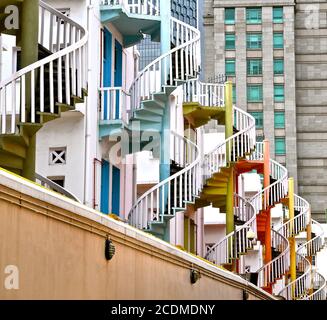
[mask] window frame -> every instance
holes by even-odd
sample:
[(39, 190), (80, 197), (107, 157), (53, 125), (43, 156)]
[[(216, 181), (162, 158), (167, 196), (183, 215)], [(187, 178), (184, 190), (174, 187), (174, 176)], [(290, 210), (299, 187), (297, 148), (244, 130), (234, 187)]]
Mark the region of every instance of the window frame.
[[(262, 33), (247, 33), (246, 36), (246, 46), (247, 50), (262, 50)], [(251, 36), (258, 36), (258, 38), (256, 42), (257, 44), (261, 44), (257, 47), (252, 47), (248, 45), (255, 42), (250, 40)]]
[[(281, 7), (273, 7), (273, 23), (283, 23), (284, 21), (284, 11), (283, 9), (285, 8)], [(275, 19), (275, 13), (279, 11), (276, 10), (281, 10), (282, 15), (280, 16), (282, 17), (276, 17)]]
[[(285, 88), (284, 84), (274, 84), (274, 102), (284, 102), (285, 100)], [(278, 88), (283, 88), (283, 95), (282, 99), (275, 98), (277, 97), (276, 93), (276, 89), (280, 89)]]
[[(225, 8), (224, 17), (224, 24), (227, 25), (235, 25), (235, 8)], [(227, 20), (226, 17), (226, 12), (228, 11), (232, 12), (233, 10), (233, 19), (231, 20)]]
[[(273, 35), (273, 49), (283, 49), (284, 47), (284, 33), (282, 32), (274, 32)], [(281, 35), (282, 37), (282, 45), (278, 44), (276, 44), (276, 37), (277, 35)]]
[[(228, 50), (235, 50), (236, 48), (236, 37), (235, 33), (226, 33), (225, 36), (225, 49)], [(233, 40), (233, 45), (230, 49), (227, 45), (227, 38), (233, 36), (234, 40)], [(232, 40), (230, 40), (228, 41), (232, 41)]]
[[(247, 75), (250, 76), (261, 76), (263, 71), (262, 72), (263, 66), (262, 59), (260, 58), (250, 58), (252, 59), (247, 59)], [(251, 63), (255, 63), (253, 62), (258, 62), (259, 64), (257, 67), (259, 71), (259, 73), (253, 73), (249, 72), (251, 71)], [(252, 66), (253, 69), (254, 67), (255, 66)]]
[[(285, 129), (285, 112), (283, 111), (275, 111), (274, 116), (274, 128), (277, 129)], [(280, 121), (277, 125), (277, 122), (276, 121), (278, 116), (281, 116), (282, 114), (282, 117), (283, 121)]]
[[(246, 24), (261, 24), (262, 22), (262, 7), (249, 7), (251, 8), (246, 8)], [(250, 13), (252, 12), (257, 12), (257, 17), (256, 19), (250, 18)]]
[[(279, 75), (284, 75), (284, 65), (285, 67), (284, 63), (284, 59), (280, 58), (275, 58), (273, 62), (274, 71), (274, 75), (278, 76)], [(277, 62), (282, 62), (282, 72), (276, 72), (276, 68), (275, 67)]]
[[(275, 155), (281, 156), (285, 156), (286, 154), (286, 141), (285, 137), (275, 137)], [(284, 146), (283, 145), (283, 149), (282, 151), (278, 150), (277, 149), (278, 143), (276, 142), (283, 142)]]
[[(229, 76), (235, 76), (236, 72), (236, 60), (234, 59), (225, 59), (225, 74)], [(228, 63), (232, 64), (233, 61), (234, 69), (233, 73), (231, 73), (227, 72), (227, 67)]]
[[(256, 129), (263, 129), (264, 125), (264, 115), (263, 111), (252, 111), (248, 113), (253, 116), (255, 119), (255, 125)], [(259, 115), (260, 115), (260, 117), (256, 117)]]
[[(263, 86), (260, 84), (248, 84), (247, 87), (247, 102), (250, 103), (262, 103), (263, 101)], [(253, 100), (251, 99), (252, 100), (249, 99), (250, 97), (249, 93), (251, 88), (255, 88), (256, 87), (261, 89), (260, 91), (260, 95), (261, 95), (260, 99)]]

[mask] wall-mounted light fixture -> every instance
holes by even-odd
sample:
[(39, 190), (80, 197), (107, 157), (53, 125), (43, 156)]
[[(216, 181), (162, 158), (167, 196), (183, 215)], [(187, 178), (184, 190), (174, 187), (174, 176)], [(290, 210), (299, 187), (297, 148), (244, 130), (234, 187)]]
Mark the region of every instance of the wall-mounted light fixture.
[(243, 296), (243, 300), (248, 300), (249, 298), (249, 293), (245, 290), (243, 290), (242, 295)]
[(195, 284), (201, 277), (201, 275), (199, 271), (192, 269), (190, 275), (190, 279), (192, 284)]
[(116, 251), (115, 247), (113, 243), (109, 237), (108, 236), (105, 242), (105, 256), (106, 260), (110, 261), (113, 257), (114, 256)]

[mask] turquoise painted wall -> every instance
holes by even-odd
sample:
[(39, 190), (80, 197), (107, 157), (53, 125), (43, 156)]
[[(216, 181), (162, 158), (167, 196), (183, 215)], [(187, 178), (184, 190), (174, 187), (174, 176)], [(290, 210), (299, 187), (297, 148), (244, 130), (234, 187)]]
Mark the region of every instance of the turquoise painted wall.
[(120, 212), (120, 174), (121, 176), (120, 170), (114, 166), (113, 167), (112, 176), (113, 174), (112, 183), (112, 213), (113, 213), (119, 216)]

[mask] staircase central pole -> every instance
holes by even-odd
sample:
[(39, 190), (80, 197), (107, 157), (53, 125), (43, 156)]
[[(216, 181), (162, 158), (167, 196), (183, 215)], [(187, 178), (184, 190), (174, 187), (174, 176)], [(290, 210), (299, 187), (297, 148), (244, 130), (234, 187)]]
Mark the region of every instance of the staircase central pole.
[[(310, 287), (309, 292), (310, 295), (314, 293), (313, 290), (313, 278), (312, 261), (312, 253), (310, 249), (310, 245), (308, 245), (306, 255), (307, 253), (307, 258), (309, 261), (311, 265), (311, 283)], [(311, 241), (312, 237), (312, 222), (311, 211), (311, 207), (310, 205), (309, 214), (309, 219), (308, 224), (306, 229), (307, 235), (307, 242)]]
[[(294, 222), (293, 222), (290, 227), (290, 233), (291, 235), (289, 239), (290, 249), (290, 270), (291, 280), (292, 282), (296, 280), (296, 245), (294, 229)], [(295, 214), (294, 209), (294, 180), (293, 178), (289, 178), (289, 219), (294, 221)], [(292, 289), (292, 295), (294, 298), (295, 294), (295, 286), (293, 286)]]
[[(271, 237), (271, 212), (269, 207), (266, 213), (265, 237), (265, 264), (269, 263), (272, 259)], [(265, 140), (264, 143), (264, 189), (268, 188), (270, 184), (270, 145), (268, 140)], [(267, 190), (265, 195), (267, 200), (270, 196), (269, 194), (269, 190)]]
[[(226, 157), (227, 167), (230, 167), (229, 175), (228, 180), (227, 186), (226, 205), (226, 235), (230, 234), (231, 232), (235, 232), (234, 215), (234, 172), (233, 165), (231, 162), (231, 157), (232, 145), (227, 142), (226, 149)], [(233, 109), (232, 86), (232, 81), (227, 81), (225, 85), (225, 139), (227, 139), (233, 135)], [(236, 250), (232, 247), (236, 245), (236, 237), (233, 238), (233, 243), (230, 243), (229, 253), (231, 256), (231, 253)], [(234, 269), (236, 272), (236, 259), (234, 262)], [(236, 251), (233, 255), (235, 259)]]
[[(21, 36), (21, 66), (23, 68), (37, 61), (38, 59), (38, 45), (39, 13), (39, 0), (26, 0), (22, 2), (21, 19), (21, 28), (20, 32)], [(35, 177), (36, 146), (36, 136), (34, 132), (30, 138), (30, 139), (26, 157), (24, 161), (22, 175), (26, 178), (34, 181)], [(31, 94), (30, 90), (31, 86), (31, 80), (28, 75), (26, 78), (26, 108), (27, 122), (30, 118), (31, 107), (30, 103), (31, 99)]]
[[(162, 120), (161, 140), (160, 163), (160, 181), (167, 179), (170, 175), (170, 109), (170, 102), (169, 97), (166, 103)], [(160, 15), (161, 19), (160, 34), (161, 56), (171, 50), (171, 30), (170, 26), (171, 8), (170, 1), (160, 1)], [(169, 222), (165, 230), (164, 240), (169, 241), (169, 234), (170, 236), (169, 227)], [(162, 72), (161, 77), (163, 85), (167, 85), (163, 82), (165, 73), (164, 70), (164, 63), (161, 68)], [(166, 202), (168, 195), (168, 190), (165, 190), (164, 194), (165, 200), (164, 202)], [(166, 72), (168, 72), (169, 66), (167, 66)]]

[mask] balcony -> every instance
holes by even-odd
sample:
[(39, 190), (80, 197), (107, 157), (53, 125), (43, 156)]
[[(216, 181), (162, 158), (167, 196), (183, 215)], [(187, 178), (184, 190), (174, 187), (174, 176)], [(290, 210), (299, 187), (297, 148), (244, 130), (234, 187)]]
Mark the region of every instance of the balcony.
[(103, 24), (111, 23), (123, 36), (123, 43), (124, 47), (129, 47), (134, 45), (143, 39), (143, 34), (147, 34), (150, 35), (153, 41), (160, 41), (160, 9), (159, 0), (101, 0), (100, 4), (101, 20)]
[(130, 98), (128, 94), (120, 87), (110, 87), (106, 88), (101, 88), (100, 91), (101, 110), (100, 115), (100, 139), (120, 133), (122, 129), (127, 127), (129, 119), (128, 112), (128, 107), (130, 104)]

